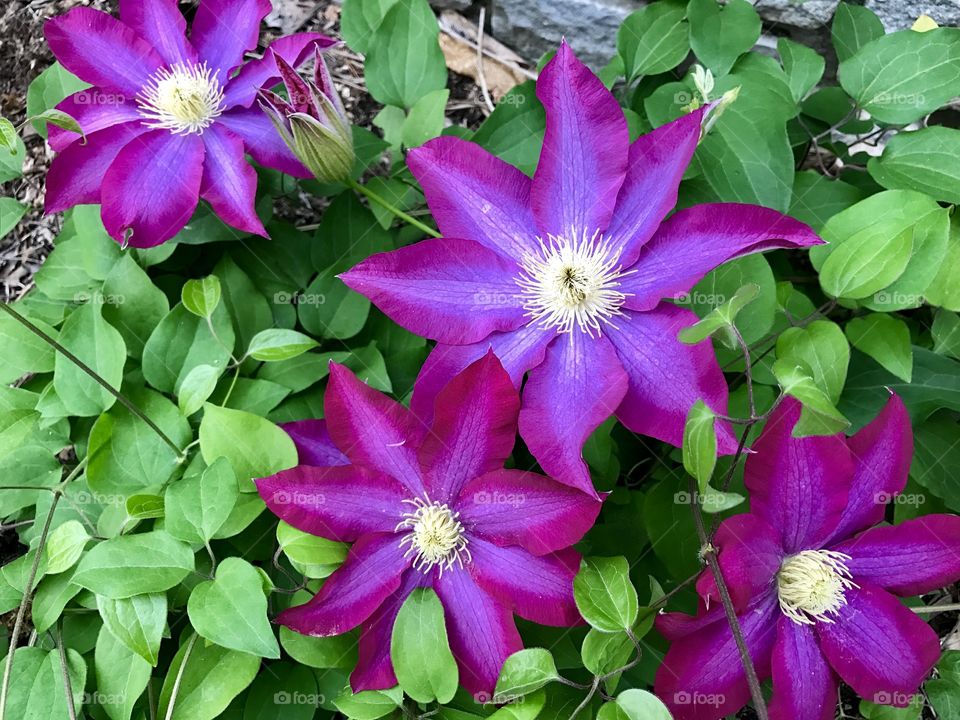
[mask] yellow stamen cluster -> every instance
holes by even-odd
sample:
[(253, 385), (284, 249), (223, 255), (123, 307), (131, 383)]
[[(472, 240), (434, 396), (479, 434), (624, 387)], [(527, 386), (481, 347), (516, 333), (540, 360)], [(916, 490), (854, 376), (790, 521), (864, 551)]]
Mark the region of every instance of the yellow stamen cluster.
[(777, 575), (777, 587), (780, 607), (783, 613), (796, 623), (811, 625), (817, 622), (832, 623), (842, 607), (846, 604), (845, 592), (849, 589), (858, 587), (853, 581), (846, 564), (850, 557), (842, 553), (826, 550), (806, 550), (785, 559)]
[(200, 134), (220, 116), (224, 99), (223, 90), (216, 76), (205, 63), (198, 65), (187, 65), (178, 63), (166, 68), (162, 68), (155, 73), (137, 96), (137, 103), (146, 124), (151, 127), (169, 130), (176, 134)]
[(404, 518), (395, 528), (395, 532), (405, 532), (400, 542), (401, 548), (407, 547), (405, 557), (414, 556), (413, 568), (425, 573), (429, 571), (435, 566), (439, 566), (441, 573), (452, 568), (455, 564), (461, 567), (472, 560), (463, 526), (459, 519), (459, 513), (454, 512), (445, 504), (436, 503), (426, 499), (417, 498), (404, 501), (415, 508), (409, 513), (405, 513)]

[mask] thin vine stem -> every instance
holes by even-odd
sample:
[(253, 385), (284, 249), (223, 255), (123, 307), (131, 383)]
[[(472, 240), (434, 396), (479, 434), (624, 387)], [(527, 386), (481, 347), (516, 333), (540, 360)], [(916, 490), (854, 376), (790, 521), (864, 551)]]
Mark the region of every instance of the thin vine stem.
[(437, 231), (396, 207), (380, 195), (354, 180), (350, 178), (347, 182), (349, 187), (368, 198), (371, 201), (376, 203), (405, 222), (419, 229), (428, 235), (434, 238), (438, 238), (442, 236)]
[(70, 720), (77, 720), (76, 710), (73, 695), (72, 684), (70, 679), (68, 663), (66, 653), (62, 639), (62, 624), (58, 623), (59, 627), (55, 636), (55, 641), (59, 656), (67, 704), (68, 713)]
[[(708, 565), (716, 583), (727, 621), (738, 649), (758, 720), (768, 720), (769, 717), (759, 680), (748, 649), (731, 597), (716, 556), (716, 551), (709, 542), (699, 504), (695, 502), (690, 504), (693, 512), (697, 533), (703, 549), (703, 556)], [(690, 482), (691, 497), (696, 497), (697, 487), (696, 480), (691, 477)]]
[(951, 604), (946, 604), (926, 606), (918, 606), (910, 608), (917, 614), (934, 614), (944, 612), (960, 611), (960, 603), (955, 603)]
[(172, 720), (176, 702), (183, 676), (191, 654), (198, 637), (195, 632), (191, 637), (186, 648), (183, 659), (178, 670), (171, 693), (170, 698), (165, 717), (165, 720)]
[(6, 303), (0, 303), (0, 308), (60, 353), (94, 380), (112, 395), (132, 413), (139, 418), (153, 430), (176, 454), (178, 459), (183, 458), (183, 452), (172, 439), (168, 436), (139, 408), (90, 367), (62, 345)]

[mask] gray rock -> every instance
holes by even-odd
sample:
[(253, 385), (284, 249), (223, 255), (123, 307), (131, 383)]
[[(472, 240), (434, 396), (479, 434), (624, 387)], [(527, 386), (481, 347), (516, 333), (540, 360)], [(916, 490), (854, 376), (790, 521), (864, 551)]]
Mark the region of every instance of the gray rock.
[(532, 60), (557, 47), (564, 36), (580, 58), (596, 70), (600, 68), (615, 55), (617, 30), (626, 16), (643, 5), (634, 0), (495, 0), (492, 21), (494, 35), (521, 55)]
[(840, 0), (805, 0), (801, 2), (794, 0), (757, 0), (754, 5), (762, 19), (768, 23), (774, 23), (809, 30), (822, 29), (828, 33), (830, 23)]
[(918, 16), (922, 14), (930, 15), (940, 26), (960, 26), (960, 0), (865, 0), (864, 5), (874, 11), (882, 21), (888, 32), (910, 28)]

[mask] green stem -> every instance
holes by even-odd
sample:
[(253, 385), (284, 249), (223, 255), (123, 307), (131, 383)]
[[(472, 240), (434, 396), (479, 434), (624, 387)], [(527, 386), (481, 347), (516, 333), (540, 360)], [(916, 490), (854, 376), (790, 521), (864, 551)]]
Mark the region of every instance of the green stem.
[(408, 214), (391, 204), (381, 196), (353, 179), (347, 181), (348, 186), (379, 205), (405, 222), (419, 229), (428, 235), (435, 238), (441, 237), (440, 233)]
[(195, 632), (189, 641), (175, 679), (165, 717), (165, 720), (172, 720), (174, 712), (175, 705), (186, 666), (198, 637)]
[(954, 604), (946, 604), (927, 606), (922, 606), (912, 607), (913, 612), (920, 614), (934, 614), (944, 612), (960, 611), (960, 603)]
[(62, 640), (62, 623), (58, 623), (58, 628), (55, 637), (56, 646), (58, 651), (67, 703), (67, 707), (70, 720), (77, 720), (77, 716), (74, 702), (72, 685), (70, 679), (68, 663), (66, 652)]
[(179, 459), (183, 457), (183, 452), (147, 415), (85, 363), (38, 327), (6, 303), (0, 303), (0, 308), (64, 356), (104, 388), (132, 413), (146, 423), (176, 454)]

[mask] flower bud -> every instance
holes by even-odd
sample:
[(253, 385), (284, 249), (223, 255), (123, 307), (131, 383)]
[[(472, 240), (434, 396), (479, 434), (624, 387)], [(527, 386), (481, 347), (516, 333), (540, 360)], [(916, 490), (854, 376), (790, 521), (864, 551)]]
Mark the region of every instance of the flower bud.
[(260, 105), (267, 114), (290, 149), (321, 183), (343, 181), (350, 177), (355, 159), (350, 123), (319, 49), (316, 53), (313, 84), (306, 82), (291, 66), (277, 55), (276, 62), (287, 91), (288, 99), (266, 90), (260, 91)]

